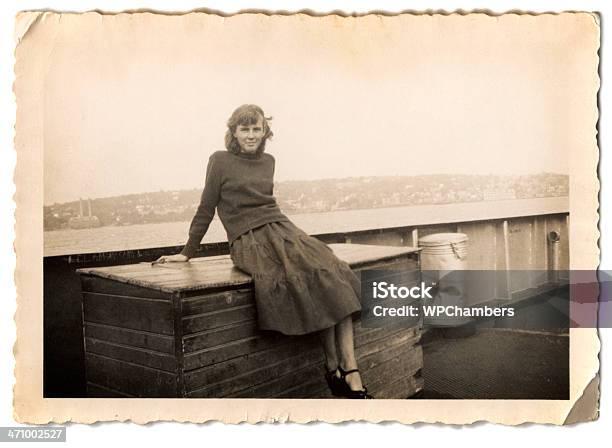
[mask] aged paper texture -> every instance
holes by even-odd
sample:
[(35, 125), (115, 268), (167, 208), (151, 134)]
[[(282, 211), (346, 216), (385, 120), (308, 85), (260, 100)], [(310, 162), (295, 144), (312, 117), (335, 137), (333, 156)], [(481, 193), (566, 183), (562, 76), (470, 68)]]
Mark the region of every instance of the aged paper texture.
[[(466, 424), (482, 420), (512, 425), (526, 422), (564, 424), (598, 418), (599, 342), (596, 328), (570, 329), (570, 400), (439, 400), (185, 399), (43, 398), (43, 205), (55, 201), (73, 180), (75, 189), (89, 187), (94, 172), (106, 171), (106, 184), (121, 182), (123, 163), (113, 148), (99, 144), (83, 163), (84, 145), (96, 146), (95, 135), (117, 135), (112, 145), (131, 151), (132, 138), (156, 148), (129, 170), (154, 173), (159, 146), (146, 136), (152, 126), (166, 128), (168, 148), (164, 151), (181, 159), (181, 144), (192, 144), (194, 124), (186, 119), (167, 124), (155, 111), (161, 107), (173, 107), (192, 117), (209, 108), (222, 108), (224, 117), (237, 102), (260, 102), (257, 90), (265, 79), (290, 79), (296, 94), (277, 98), (276, 110), (289, 103), (297, 121), (321, 109), (347, 111), (333, 101), (335, 88), (371, 91), (372, 123), (382, 120), (375, 108), (385, 104), (385, 95), (402, 95), (402, 84), (475, 76), (485, 89), (487, 83), (496, 83), (499, 90), (523, 85), (518, 91), (533, 100), (503, 111), (508, 142), (524, 131), (511, 127), (512, 117), (531, 115), (535, 121), (545, 119), (550, 146), (563, 146), (569, 178), (569, 269), (594, 270), (598, 265), (598, 148), (596, 140), (598, 76), (599, 23), (596, 15), (588, 13), (531, 14), (367, 15), (356, 17), (244, 13), (225, 17), (200, 11), (182, 15), (25, 12), (16, 17), (16, 78), (17, 222), (16, 237), (17, 267), (15, 276), (18, 298), (14, 412), (16, 420), (26, 423), (124, 421), (143, 423), (159, 420), (245, 422), (340, 422), (354, 420)], [(458, 145), (492, 131), (497, 122), (473, 123), (468, 109), (454, 124), (442, 122), (425, 125), (430, 141), (452, 132)], [(373, 155), (357, 147), (352, 158), (331, 161), (341, 170)], [(322, 72), (332, 81), (305, 91), (300, 87), (309, 76)], [(201, 93), (208, 79), (228, 77), (226, 91)], [(461, 83), (440, 82), (441, 93), (461, 102)], [(248, 84), (256, 93), (242, 101), (232, 95), (233, 83)], [(134, 184), (134, 192), (167, 188), (149, 178), (149, 185)], [(127, 112), (134, 121), (112, 118), (126, 104), (140, 105)], [(314, 60), (318, 69), (308, 72), (291, 69), (305, 60)], [(436, 109), (453, 105), (428, 105), (431, 121), (436, 122)], [(407, 130), (393, 126), (389, 131), (400, 141)], [(224, 123), (203, 123), (211, 134)], [(415, 98), (415, 110), (425, 106), (428, 98)], [(400, 77), (403, 69), (419, 74), (407, 80)], [(366, 109), (371, 105), (362, 101), (347, 108)], [(348, 133), (344, 127), (334, 145), (341, 144)], [(478, 90), (464, 90), (465, 98), (480, 95)], [(540, 93), (547, 98), (562, 97), (562, 103), (539, 99)], [(319, 105), (308, 104), (308, 98), (318, 96)], [(478, 68), (478, 60), (497, 62)], [(511, 142), (504, 156), (514, 157)], [(336, 177), (350, 177), (350, 171), (343, 171)], [(353, 84), (341, 84), (350, 74)], [(483, 97), (483, 107), (495, 108)], [(299, 177), (288, 170), (285, 178)], [(299, 130), (285, 140), (297, 139)], [(531, 157), (538, 159), (537, 147)]]

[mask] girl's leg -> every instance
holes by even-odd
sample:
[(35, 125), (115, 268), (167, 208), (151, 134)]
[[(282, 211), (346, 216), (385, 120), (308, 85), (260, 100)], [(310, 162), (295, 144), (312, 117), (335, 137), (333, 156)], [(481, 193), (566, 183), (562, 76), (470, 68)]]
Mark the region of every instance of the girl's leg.
[[(336, 336), (340, 353), (340, 366), (346, 371), (358, 368), (356, 358), (355, 359), (354, 347), (353, 324), (351, 316), (348, 316), (335, 326), (336, 330)], [(355, 372), (346, 376), (346, 381), (352, 390), (362, 390), (363, 386), (359, 372)]]
[(324, 352), (325, 356), (325, 366), (328, 371), (336, 371), (339, 364), (336, 346), (335, 330), (335, 326), (322, 330), (319, 335)]

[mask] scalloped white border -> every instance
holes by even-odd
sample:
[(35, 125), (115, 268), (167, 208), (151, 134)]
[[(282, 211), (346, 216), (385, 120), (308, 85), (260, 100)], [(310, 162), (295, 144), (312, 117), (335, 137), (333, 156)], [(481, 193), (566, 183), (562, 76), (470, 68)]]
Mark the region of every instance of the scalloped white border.
[[(333, 422), (350, 420), (414, 422), (470, 423), (483, 420), (508, 424), (519, 424), (524, 422), (563, 423), (582, 393), (599, 371), (598, 359), (599, 344), (596, 329), (572, 329), (571, 334), (571, 398), (570, 402), (528, 400), (416, 401), (386, 400), (358, 403), (341, 400), (237, 400), (219, 399), (199, 400), (163, 399), (129, 400), (42, 399), (42, 348), (40, 342), (42, 338), (42, 232), (41, 201), (42, 159), (42, 119), (32, 113), (41, 94), (29, 78), (45, 68), (31, 66), (21, 75), (20, 70), (22, 61), (17, 61), (15, 91), (18, 98), (16, 147), (18, 159), (15, 181), (19, 187), (15, 197), (17, 204), (17, 267), (15, 277), (19, 299), (16, 316), (17, 340), (14, 351), (16, 356), (15, 417), (18, 421), (36, 423), (76, 421), (89, 423), (110, 420), (129, 420), (140, 423), (163, 420), (200, 422), (218, 420), (230, 423), (270, 421), (310, 422), (319, 420)], [(599, 253), (597, 248), (598, 232), (594, 232), (598, 218), (596, 193), (600, 185), (595, 175), (598, 159), (598, 149), (594, 131), (598, 116), (596, 97), (600, 79), (595, 71), (591, 80), (593, 91), (588, 100), (583, 131), (586, 147), (571, 154), (570, 199), (570, 248), (572, 269), (593, 269), (598, 266)], [(29, 45), (29, 35), (40, 21), (62, 20), (60, 15), (28, 13), (18, 16), (15, 38), (20, 42), (17, 55)], [(517, 14), (497, 15), (495, 20), (508, 20)], [(582, 14), (583, 19), (595, 21), (593, 16)], [(142, 18), (151, 18), (152, 14), (141, 14)], [(331, 20), (337, 20), (340, 16), (331, 16)], [(594, 53), (594, 64), (599, 61)]]

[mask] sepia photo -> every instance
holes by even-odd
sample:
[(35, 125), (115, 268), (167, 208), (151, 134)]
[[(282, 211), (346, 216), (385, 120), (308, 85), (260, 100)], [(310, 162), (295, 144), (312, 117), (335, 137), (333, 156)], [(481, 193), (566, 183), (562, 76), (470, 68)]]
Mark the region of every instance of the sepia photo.
[(15, 414), (23, 421), (177, 420), (182, 421), (379, 421), (468, 423), (472, 421), (566, 423), (596, 418), (598, 371), (596, 328), (569, 316), (576, 270), (595, 272), (598, 262), (597, 112), (599, 24), (596, 14), (368, 14), (360, 16), (245, 13), (225, 16), (203, 11), (177, 15), (27, 12), (17, 17), (16, 88), (17, 102), (17, 280), (19, 296)]

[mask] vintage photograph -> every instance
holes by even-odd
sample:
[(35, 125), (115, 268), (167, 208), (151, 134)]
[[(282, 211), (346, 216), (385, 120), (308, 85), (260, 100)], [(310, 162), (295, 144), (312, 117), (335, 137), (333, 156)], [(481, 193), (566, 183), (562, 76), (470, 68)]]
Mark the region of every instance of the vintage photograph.
[[(419, 406), (432, 400), (547, 400), (560, 409), (579, 393), (570, 353), (572, 338), (567, 312), (559, 304), (569, 299), (570, 268), (588, 268), (594, 247), (576, 251), (577, 228), (596, 239), (597, 177), (589, 168), (597, 165), (596, 120), (598, 17), (587, 13), (550, 15), (365, 15), (356, 17), (244, 13), (227, 17), (201, 12), (182, 15), (101, 13), (31, 15), (17, 54), (17, 74), (21, 63), (38, 73), (40, 117), (40, 214), (42, 255), (42, 392), (45, 399), (123, 398), (324, 399), (326, 404), (347, 400), (399, 400)], [(371, 304), (395, 278), (403, 280), (405, 294), (455, 307), (450, 321), (417, 317), (408, 324), (404, 314)], [(447, 275), (457, 271), (495, 273), (465, 287)]]

